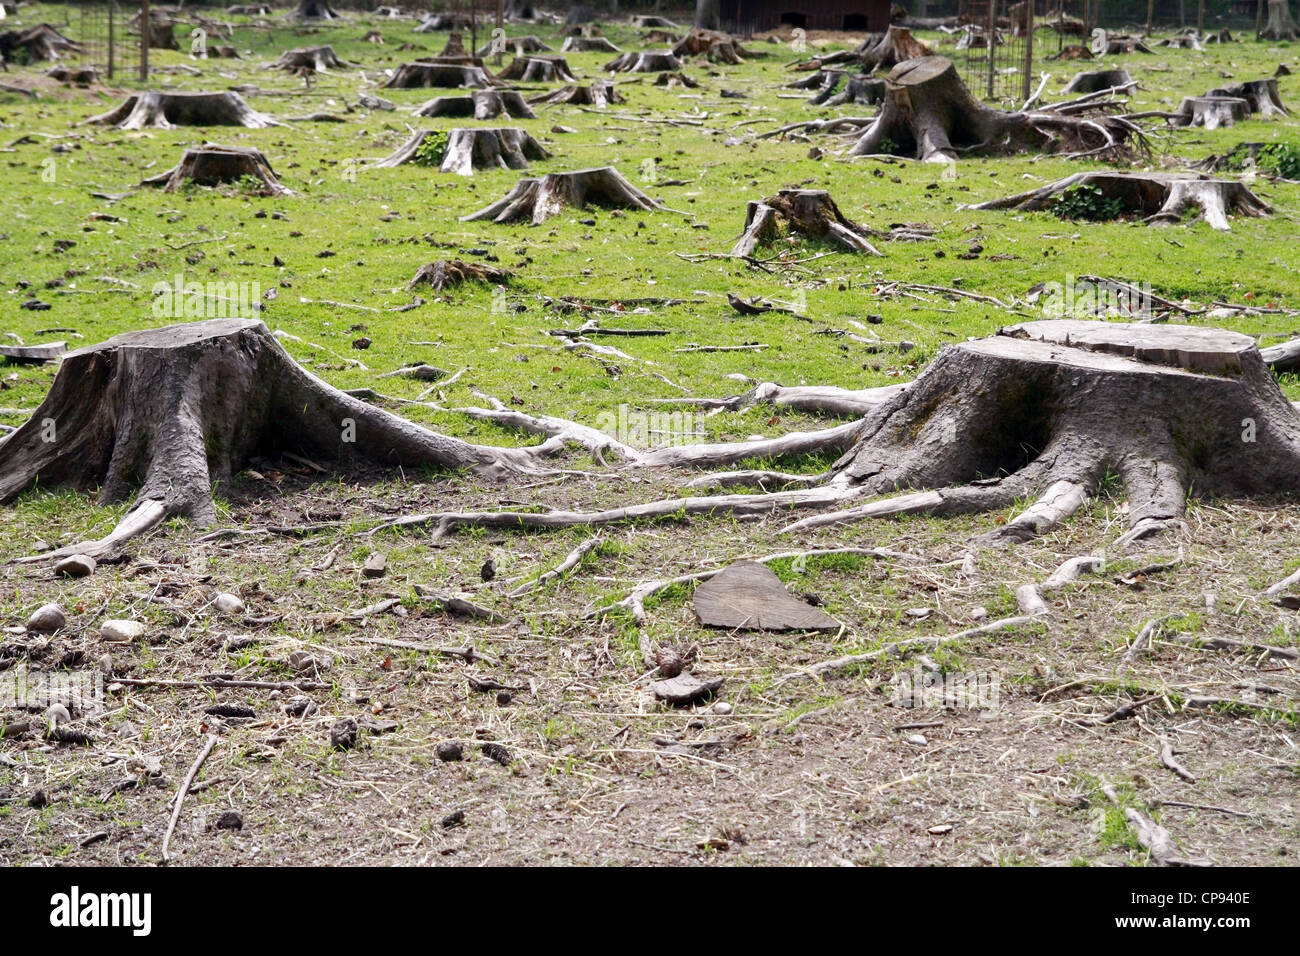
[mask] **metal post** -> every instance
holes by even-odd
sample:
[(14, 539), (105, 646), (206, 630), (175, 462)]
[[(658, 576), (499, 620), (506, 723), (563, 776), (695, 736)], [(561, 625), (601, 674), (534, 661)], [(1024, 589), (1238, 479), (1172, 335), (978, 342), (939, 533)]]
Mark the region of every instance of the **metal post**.
[(140, 57), (139, 78), (142, 83), (147, 83), (149, 68), (149, 48), (151, 29), (151, 23), (150, 0), (142, 0), (140, 18), (141, 40)]
[(1034, 12), (1034, 0), (1024, 0), (1026, 7), (1025, 40), (1025, 51), (1021, 102), (1027, 102), (1032, 92), (1032, 81), (1035, 21)]
[(1203, 36), (1204, 32), (1205, 0), (1198, 0), (1197, 23), (1197, 31), (1198, 37)]
[(115, 39), (114, 24), (116, 9), (116, 2), (109, 2), (107, 12), (107, 55), (106, 72), (109, 79), (114, 78), (115, 68)]
[(995, 81), (995, 39), (997, 0), (989, 0), (989, 10), (986, 40), (986, 46), (988, 54), (987, 87), (987, 97), (991, 99), (994, 95)]

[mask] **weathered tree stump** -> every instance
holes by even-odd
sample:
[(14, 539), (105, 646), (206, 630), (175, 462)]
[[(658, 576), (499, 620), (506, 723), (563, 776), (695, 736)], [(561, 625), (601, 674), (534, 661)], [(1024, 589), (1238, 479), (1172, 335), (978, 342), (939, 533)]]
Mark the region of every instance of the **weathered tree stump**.
[(454, 128), (448, 131), (447, 149), (440, 168), (441, 172), (469, 176), (476, 169), (496, 168), (518, 170), (527, 169), (529, 160), (549, 158), (550, 154), (526, 131), (516, 128)]
[(671, 89), (679, 86), (690, 89), (699, 88), (699, 82), (682, 72), (664, 72), (657, 75), (655, 85)]
[(244, 4), (242, 5), (233, 5), (226, 7), (226, 13), (235, 16), (242, 16), (259, 17), (270, 16), (272, 12), (272, 7), (268, 4)]
[[(955, 48), (959, 50), (988, 49), (989, 45), (989, 32), (986, 26), (968, 24), (963, 30)], [(995, 29), (992, 35), (994, 46), (1005, 45), (1001, 29)]]
[(711, 62), (734, 64), (743, 63), (745, 57), (754, 57), (756, 53), (743, 48), (737, 40), (729, 34), (711, 30), (693, 29), (672, 48), (672, 55), (681, 58), (692, 56), (703, 56)]
[(576, 83), (577, 79), (572, 73), (564, 57), (556, 56), (521, 55), (515, 57), (507, 67), (498, 74), (498, 79), (529, 83), (552, 82)]
[(457, 30), (468, 30), (472, 27), (471, 18), (468, 14), (452, 13), (434, 14), (426, 17), (414, 28), (414, 32), (422, 33)]
[(333, 10), (327, 0), (298, 0), (297, 4), (289, 16), (290, 20), (301, 22), (323, 21), (343, 19), (342, 15)]
[(835, 242), (854, 252), (882, 255), (867, 239), (871, 231), (845, 217), (829, 194), (825, 191), (802, 189), (786, 189), (762, 202), (748, 202), (744, 232), (731, 251), (732, 256), (751, 257), (759, 246), (779, 238), (784, 232), (812, 239)]
[(824, 70), (812, 74), (804, 80), (789, 84), (789, 88), (816, 89), (814, 95), (807, 100), (808, 104), (832, 107), (848, 104), (874, 105), (883, 101), (887, 81), (860, 74), (850, 74), (840, 70)]
[(598, 37), (603, 36), (603, 30), (597, 23), (575, 23), (563, 27), (559, 32), (559, 36), (564, 38), (575, 37)]
[(1123, 69), (1078, 72), (1062, 90), (1062, 95), (1099, 93), (1108, 90), (1121, 90), (1135, 85), (1128, 71)]
[(96, 557), (118, 550), (125, 542), (171, 516), (184, 516), (205, 524), (216, 520), (213, 487), (223, 488), (254, 454), (290, 450), (348, 473), (365, 464), (387, 467), (469, 468), (494, 476), (526, 469), (531, 456), (525, 449), (489, 449), (439, 435), (336, 390), (296, 364), (261, 321), (215, 319), (201, 322), (130, 332), (65, 355), (50, 391), (32, 417), (0, 445), (0, 501), (7, 502), (35, 484), (45, 487), (99, 488), (101, 503), (122, 502), (138, 489), (135, 502), (112, 533), (99, 541), (76, 544), (42, 556), (42, 560), (78, 553)]
[(1200, 52), (1203, 48), (1199, 37), (1194, 31), (1179, 34), (1169, 37), (1160, 42), (1159, 46), (1176, 49), (1188, 49)]
[(1091, 52), (1098, 57), (1130, 54), (1137, 52), (1150, 54), (1154, 52), (1141, 38), (1134, 36), (1110, 33), (1103, 29), (1099, 28), (1092, 31)]
[(239, 94), (232, 92), (145, 92), (131, 95), (114, 109), (86, 120), (84, 124), (109, 125), (119, 129), (136, 130), (147, 128), (169, 129), (181, 126), (241, 126), (249, 128), (263, 128), (280, 125), (271, 117), (251, 109)]
[(420, 61), (401, 64), (384, 86), (388, 88), (458, 88), (485, 89), (500, 85), (484, 68), (476, 65)]
[(1260, 39), (1277, 41), (1286, 40), (1294, 41), (1300, 38), (1300, 30), (1291, 14), (1289, 6), (1289, 0), (1268, 0), (1267, 8), (1268, 12), (1268, 17), (1266, 25), (1260, 34)]
[(535, 118), (535, 113), (518, 92), (507, 90), (479, 90), (468, 96), (454, 97), (440, 97), (429, 101), (416, 108), (415, 115), (430, 117), (472, 117), (478, 120), (489, 120), (503, 115), (513, 118)]
[(1223, 126), (1231, 126), (1250, 115), (1250, 105), (1245, 99), (1221, 96), (1204, 96), (1202, 97), (1187, 97), (1183, 99), (1177, 112), (1178, 118), (1174, 120), (1176, 125), (1203, 127), (1210, 131)]
[(292, 71), (310, 70), (316, 72), (326, 72), (330, 69), (339, 69), (356, 68), (358, 64), (339, 59), (330, 45), (298, 48), (283, 52), (277, 60), (269, 64), (264, 68)]
[(179, 43), (175, 36), (175, 24), (170, 20), (156, 15), (150, 17), (149, 28), (148, 44), (151, 49), (179, 50)]
[(604, 109), (608, 104), (623, 102), (623, 98), (614, 85), (607, 80), (600, 80), (585, 86), (567, 86), (557, 91), (534, 98), (530, 103), (547, 105), (564, 104), (579, 106), (591, 106), (598, 109)]
[(681, 70), (681, 62), (670, 50), (661, 51), (630, 51), (605, 64), (603, 70), (607, 72), (675, 72)]
[(1122, 210), (1154, 225), (1181, 222), (1183, 214), (1188, 208), (1197, 208), (1206, 222), (1214, 229), (1226, 230), (1230, 228), (1227, 217), (1229, 213), (1253, 217), (1267, 215), (1272, 209), (1240, 182), (1187, 175), (1151, 173), (1086, 172), (1079, 173), (1032, 191), (965, 207), (978, 210), (993, 209), (1012, 209), (1028, 211), (1049, 210), (1067, 191), (1083, 188), (1098, 192), (1101, 197), (1118, 202)]
[(47, 70), (45, 74), (65, 85), (84, 87), (92, 86), (99, 81), (99, 75), (97, 69), (93, 67), (70, 67), (56, 66)]
[(641, 29), (656, 29), (681, 30), (680, 25), (664, 17), (655, 15), (637, 15), (632, 17), (631, 23), (634, 28)]
[(408, 289), (413, 289), (422, 284), (427, 284), (439, 293), (466, 282), (487, 283), (499, 285), (507, 284), (512, 276), (507, 270), (477, 263), (468, 263), (461, 260), (439, 260), (422, 266), (408, 284)]
[(1047, 531), (1086, 503), (1108, 470), (1121, 476), (1128, 492), (1130, 525), (1154, 527), (1183, 515), (1187, 493), (1228, 496), (1288, 494), (1300, 490), (1300, 418), (1287, 400), (1249, 337), (1219, 330), (1184, 326), (1054, 320), (1012, 326), (991, 337), (947, 347), (907, 389), (868, 416), (856, 445), (832, 470), (832, 482), (853, 485), (870, 495), (910, 488), (928, 490), (804, 521), (794, 527), (808, 527), (907, 510), (949, 515), (1005, 507), (1019, 498), (1042, 493), (1037, 502), (988, 536), (992, 541), (1017, 542)]
[(612, 208), (629, 208), (649, 211), (660, 207), (658, 203), (643, 193), (627, 180), (613, 167), (601, 167), (562, 173), (552, 173), (540, 179), (524, 178), (503, 198), (472, 214), (461, 217), (461, 221), (489, 220), (501, 224), (529, 218), (533, 224), (539, 224), (567, 207), (581, 208), (591, 204)]
[(581, 52), (603, 52), (622, 53), (623, 51), (608, 39), (602, 36), (571, 36), (567, 37), (561, 48), (560, 53)]
[(913, 37), (910, 30), (903, 27), (891, 26), (872, 47), (861, 52), (860, 57), (864, 74), (882, 70), (891, 70), (898, 64), (918, 58), (931, 56), (932, 52), (925, 44)]
[(1049, 60), (1090, 60), (1094, 58), (1093, 54), (1087, 47), (1076, 44), (1063, 46), (1057, 53), (1045, 57)]
[(1269, 78), (1228, 85), (1211, 90), (1205, 95), (1209, 97), (1231, 97), (1243, 99), (1248, 103), (1251, 113), (1266, 116), (1278, 115), (1283, 116), (1290, 115), (1281, 100), (1276, 76)]
[(1010, 113), (992, 109), (975, 100), (961, 81), (951, 61), (937, 56), (925, 56), (898, 64), (887, 77), (884, 102), (875, 119), (850, 151), (850, 155), (879, 154), (887, 142), (893, 155), (909, 155), (927, 162), (953, 163), (959, 152), (967, 154), (1002, 155), (1027, 151), (1052, 152), (1064, 149), (1100, 153), (1120, 154), (1133, 134), (1132, 125), (1107, 117), (1083, 117), (1031, 112)]
[(506, 38), (503, 42), (503, 46), (499, 49), (494, 46), (495, 41), (491, 40), (476, 51), (476, 55), (480, 57), (490, 56), (508, 49), (512, 51), (516, 57), (529, 54), (550, 52), (552, 48), (534, 35)]
[(0, 62), (32, 63), (58, 60), (65, 56), (76, 56), (86, 52), (80, 44), (65, 36), (47, 22), (29, 28), (0, 33)]
[(187, 180), (204, 186), (238, 182), (246, 176), (263, 184), (260, 194), (267, 196), (294, 195), (280, 183), (264, 154), (256, 148), (206, 144), (200, 147), (187, 148), (178, 164), (170, 170), (141, 182), (142, 186), (160, 186), (167, 192), (176, 192)]

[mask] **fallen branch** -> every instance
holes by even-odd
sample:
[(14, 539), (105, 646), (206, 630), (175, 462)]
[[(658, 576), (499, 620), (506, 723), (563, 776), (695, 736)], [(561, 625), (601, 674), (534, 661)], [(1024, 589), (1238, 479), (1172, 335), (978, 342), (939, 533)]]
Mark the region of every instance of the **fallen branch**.
[(189, 770), (174, 800), (171, 816), (163, 839), (161, 854), (163, 863), (170, 862), (169, 845), (179, 817), (185, 798), (191, 787), (195, 777), (217, 742), (217, 736), (210, 734), (207, 738), (204, 746)]

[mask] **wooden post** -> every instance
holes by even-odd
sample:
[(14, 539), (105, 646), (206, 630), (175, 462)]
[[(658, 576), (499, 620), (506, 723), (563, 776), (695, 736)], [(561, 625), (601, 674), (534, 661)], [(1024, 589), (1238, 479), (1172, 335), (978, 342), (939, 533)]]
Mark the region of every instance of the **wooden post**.
[(149, 68), (149, 49), (151, 29), (151, 23), (150, 0), (142, 0), (140, 17), (141, 31), (141, 40), (139, 78), (142, 83), (147, 83)]
[(1255, 32), (1257, 39), (1262, 31), (1264, 9), (1266, 0), (1258, 0), (1255, 27)]
[(1197, 23), (1197, 33), (1199, 38), (1204, 35), (1205, 0), (1198, 0)]
[[(496, 25), (497, 29), (503, 31), (500, 36), (504, 37), (504, 6), (505, 0), (497, 0)], [(496, 51), (493, 61), (495, 65), (500, 66), (502, 62), (504, 43)]]
[(1153, 30), (1153, 23), (1155, 0), (1148, 0), (1145, 35), (1150, 36)]
[(1027, 102), (1032, 92), (1032, 81), (1035, 21), (1034, 16), (1034, 0), (1024, 0), (1026, 5), (1025, 24), (1025, 52), (1021, 102)]
[(469, 52), (471, 56), (476, 55), (478, 47), (477, 40), (477, 13), (476, 0), (470, 0), (471, 24), (471, 46)]
[(989, 4), (988, 21), (986, 39), (986, 47), (988, 55), (987, 84), (987, 97), (991, 99), (994, 95), (995, 85), (995, 41), (997, 0), (988, 0)]
[(107, 55), (106, 72), (109, 79), (114, 78), (115, 68), (115, 45), (114, 20), (117, 9), (116, 0), (110, 0), (107, 11)]

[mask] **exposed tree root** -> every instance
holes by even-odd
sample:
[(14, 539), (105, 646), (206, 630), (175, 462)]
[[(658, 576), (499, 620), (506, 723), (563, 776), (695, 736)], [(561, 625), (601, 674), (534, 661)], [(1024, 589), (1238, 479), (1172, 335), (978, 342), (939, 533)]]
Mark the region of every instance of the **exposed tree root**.
[(600, 167), (561, 173), (551, 173), (541, 179), (523, 178), (505, 197), (474, 213), (461, 217), (461, 221), (488, 220), (505, 224), (527, 218), (537, 225), (568, 207), (580, 208), (592, 204), (613, 208), (658, 209), (660, 205), (629, 182), (613, 167)]
[(744, 233), (730, 252), (734, 256), (751, 257), (759, 246), (777, 239), (784, 225), (787, 232), (811, 239), (834, 241), (854, 252), (883, 256), (866, 238), (870, 231), (846, 218), (827, 192), (817, 190), (787, 189), (764, 201), (748, 203)]
[(502, 115), (512, 118), (535, 119), (535, 113), (517, 91), (478, 90), (467, 96), (435, 98), (416, 108), (415, 115), (426, 117), (472, 117), (477, 120), (490, 120)]
[(278, 125), (270, 116), (252, 110), (239, 94), (232, 92), (209, 93), (155, 92), (144, 92), (130, 96), (121, 104), (112, 110), (85, 120), (84, 124), (108, 125), (125, 130), (139, 130), (147, 128), (170, 129), (181, 126), (241, 126), (249, 128), (263, 128)]

